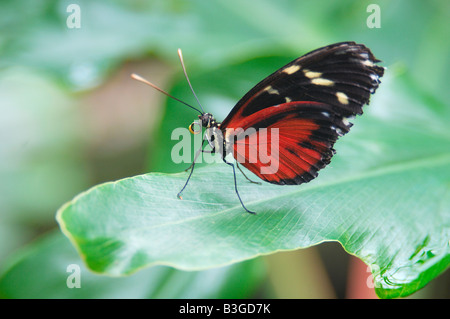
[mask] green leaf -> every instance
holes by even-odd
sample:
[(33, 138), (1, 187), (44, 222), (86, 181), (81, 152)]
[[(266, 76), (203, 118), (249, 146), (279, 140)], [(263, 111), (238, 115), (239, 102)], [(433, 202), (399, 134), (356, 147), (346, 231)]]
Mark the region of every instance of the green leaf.
[[(116, 278), (94, 274), (87, 269), (71, 244), (58, 230), (44, 236), (9, 259), (9, 264), (0, 274), (0, 298), (55, 298), (62, 299), (71, 298), (188, 298), (249, 298), (264, 278), (265, 268), (259, 259), (226, 267), (217, 268), (199, 272), (186, 272), (163, 266), (153, 267), (129, 276)], [(79, 266), (79, 288), (69, 288), (67, 284), (68, 277), (74, 274), (73, 267)]]
[[(307, 247), (326, 241), (339, 241), (346, 251), (360, 258), (371, 267), (377, 293), (380, 297), (389, 298), (409, 295), (425, 285), (450, 265), (450, 134), (443, 119), (448, 115), (448, 109), (424, 99), (420, 92), (409, 91), (402, 78), (388, 79), (385, 92), (381, 89), (379, 100), (375, 99), (364, 116), (356, 119), (351, 133), (336, 143), (337, 154), (329, 167), (322, 171), (319, 178), (305, 185), (288, 187), (267, 184), (261, 185), (250, 184), (238, 174), (239, 191), (246, 205), (258, 213), (255, 217), (244, 212), (234, 192), (232, 170), (226, 165), (210, 165), (196, 170), (181, 201), (175, 197), (187, 178), (187, 173), (170, 174), (152, 173), (100, 185), (81, 194), (65, 205), (58, 212), (57, 219), (64, 233), (70, 238), (89, 267), (96, 272), (118, 275), (129, 274), (150, 265), (166, 265), (185, 270), (207, 269), (234, 263), (281, 250), (290, 250)], [(426, 109), (424, 102), (431, 105)]]

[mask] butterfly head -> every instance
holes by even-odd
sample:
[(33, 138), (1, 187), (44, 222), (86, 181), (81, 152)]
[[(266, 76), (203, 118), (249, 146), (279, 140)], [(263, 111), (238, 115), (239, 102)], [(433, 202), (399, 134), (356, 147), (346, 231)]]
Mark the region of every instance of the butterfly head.
[(209, 113), (204, 113), (200, 115), (199, 116), (199, 120), (200, 118), (203, 127), (208, 128), (217, 126), (217, 123), (213, 115)]
[(213, 115), (209, 113), (204, 113), (198, 116), (200, 121), (195, 121), (189, 125), (189, 131), (193, 134), (197, 134), (201, 132), (203, 127), (207, 128), (216, 127), (220, 124), (216, 122), (216, 121)]

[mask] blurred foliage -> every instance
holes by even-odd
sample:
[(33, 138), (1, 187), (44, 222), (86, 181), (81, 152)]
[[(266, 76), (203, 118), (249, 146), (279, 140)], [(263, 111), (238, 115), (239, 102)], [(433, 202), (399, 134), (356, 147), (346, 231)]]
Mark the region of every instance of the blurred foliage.
[[(396, 121), (400, 116), (411, 128), (433, 130), (427, 125), (427, 112), (423, 110), (424, 120), (408, 122), (409, 105), (421, 104), (448, 119), (448, 85), (450, 78), (450, 50), (448, 18), (450, 14), (450, 3), (444, 0), (420, 1), (376, 1), (381, 9), (381, 29), (369, 29), (366, 25), (368, 1), (323, 1), (215, 0), (109, 1), (93, 0), (75, 1), (81, 8), (81, 29), (70, 29), (66, 27), (67, 6), (74, 1), (42, 0), (8, 0), (0, 2), (0, 111), (0, 261), (4, 271), (0, 278), (0, 297), (32, 297), (16, 281), (10, 281), (11, 274), (33, 285), (42, 287), (41, 297), (70, 296), (58, 291), (52, 282), (22, 268), (23, 264), (33, 265), (34, 260), (28, 252), (59, 254), (61, 250), (50, 248), (52, 240), (64, 250), (71, 250), (60, 234), (32, 245), (12, 257), (12, 252), (44, 230), (55, 227), (53, 216), (59, 206), (95, 182), (90, 174), (86, 143), (90, 138), (82, 112), (83, 97), (106, 81), (126, 62), (151, 58), (178, 66), (176, 48), (182, 48), (192, 82), (203, 104), (221, 120), (238, 99), (258, 81), (287, 61), (317, 47), (339, 41), (351, 40), (366, 44), (385, 65), (397, 75), (405, 74), (406, 89), (398, 94), (383, 95), (383, 84), (377, 96), (379, 106), (387, 102), (406, 106), (401, 114), (384, 113), (385, 122)], [(152, 138), (149, 149), (149, 170), (172, 172), (182, 170), (166, 160), (170, 155), (170, 131), (175, 127), (187, 127), (195, 117), (192, 112), (169, 101), (157, 133)], [(53, 269), (59, 274), (64, 290), (66, 261), (41, 258), (36, 264), (37, 269)], [(178, 97), (189, 102), (193, 101), (179, 69), (172, 92)], [(371, 147), (362, 142), (354, 147), (340, 143), (340, 153), (354, 155), (356, 147)], [(236, 286), (233, 293), (225, 296), (248, 296), (255, 288), (255, 284), (250, 286), (248, 295)], [(424, 140), (407, 151), (421, 153), (420, 148), (433, 147)], [(92, 285), (104, 285), (104, 277), (89, 275)], [(150, 270), (134, 276), (152, 276)], [(93, 290), (91, 297), (106, 296)], [(187, 296), (175, 292), (165, 297)], [(416, 92), (413, 100), (407, 98), (412, 90)], [(135, 297), (155, 296), (149, 292)], [(398, 143), (409, 137), (399, 136)], [(124, 296), (111, 292), (110, 296)], [(239, 76), (244, 69), (246, 77)], [(72, 255), (76, 263), (82, 263)], [(151, 79), (151, 74), (143, 74)]]
[(21, 0), (7, 0), (0, 4), (4, 16), (0, 25), (2, 31), (0, 51), (2, 56), (1, 66), (20, 64), (50, 72), (71, 85), (85, 87), (95, 85), (115, 67), (124, 60), (142, 57), (151, 54), (176, 63), (176, 48), (182, 48), (194, 72), (239, 60), (241, 61), (264, 55), (281, 54), (294, 56), (329, 43), (348, 40), (361, 42), (374, 49), (387, 65), (402, 63), (410, 69), (416, 81), (438, 98), (445, 97), (446, 79), (450, 70), (449, 54), (450, 44), (445, 40), (448, 33), (448, 18), (450, 14), (450, 4), (443, 0), (434, 0), (424, 3), (418, 0), (405, 0), (393, 2), (386, 0), (377, 2), (382, 12), (381, 29), (369, 29), (366, 25), (368, 2), (347, 0), (339, 1), (324, 1), (319, 5), (311, 1), (282, 0), (275, 3), (267, 0), (249, 1), (226, 0), (206, 1), (199, 0), (133, 1), (111, 1), (93, 0), (76, 1), (82, 11), (82, 27), (78, 29), (68, 29), (65, 24), (68, 14), (65, 9), (72, 1), (44, 0), (39, 1)]
[[(132, 276), (120, 278), (114, 278), (94, 274), (84, 267), (80, 258), (67, 239), (58, 232), (52, 232), (36, 242), (33, 246), (23, 250), (19, 258), (13, 261), (13, 265), (4, 275), (0, 283), (0, 298), (128, 298), (248, 298), (254, 293), (264, 275), (264, 265), (260, 262), (246, 262), (230, 267), (222, 267), (200, 272), (185, 272), (162, 266), (153, 267), (142, 271)], [(77, 265), (81, 267), (81, 289), (68, 289), (66, 281), (71, 272), (69, 265)], [(244, 285), (246, 289), (240, 289)]]

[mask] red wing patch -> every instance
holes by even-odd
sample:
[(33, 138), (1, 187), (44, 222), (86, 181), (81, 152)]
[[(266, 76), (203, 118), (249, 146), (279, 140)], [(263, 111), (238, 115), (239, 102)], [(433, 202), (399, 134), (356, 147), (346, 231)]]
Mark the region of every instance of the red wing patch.
[(308, 182), (316, 177), (319, 170), (328, 164), (334, 152), (333, 146), (338, 137), (348, 131), (351, 125), (335, 114), (330, 106), (314, 102), (291, 102), (267, 108), (242, 119), (240, 123), (242, 130), (238, 130), (233, 134), (227, 129), (225, 136), (227, 143), (231, 143), (231, 136), (233, 136), (232, 151), (236, 160), (260, 178), (268, 182), (278, 184), (300, 184)]

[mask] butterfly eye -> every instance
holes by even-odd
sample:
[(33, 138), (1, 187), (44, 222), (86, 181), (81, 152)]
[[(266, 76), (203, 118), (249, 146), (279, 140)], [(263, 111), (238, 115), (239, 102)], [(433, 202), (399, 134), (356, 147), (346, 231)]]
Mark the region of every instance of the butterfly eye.
[(189, 125), (189, 131), (193, 134), (197, 134), (201, 132), (201, 125), (199, 123), (195, 122), (193, 122), (193, 123)]

